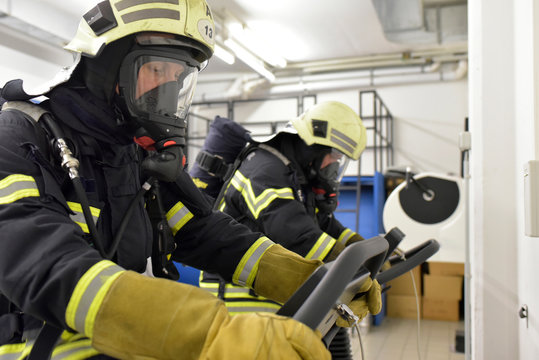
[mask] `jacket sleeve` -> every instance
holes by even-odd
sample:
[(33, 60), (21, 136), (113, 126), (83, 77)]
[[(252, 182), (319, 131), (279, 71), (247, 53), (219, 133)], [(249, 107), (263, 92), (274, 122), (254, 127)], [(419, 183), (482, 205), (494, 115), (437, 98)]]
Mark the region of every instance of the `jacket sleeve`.
[(166, 217), (175, 239), (177, 247), (173, 254), (173, 259), (202, 270), (221, 275), (226, 280), (241, 285), (251, 286), (256, 275), (260, 258), (270, 246), (274, 243), (261, 233), (251, 231), (248, 227), (239, 223), (227, 214), (217, 211), (206, 212), (194, 211), (184, 204), (173, 187), (177, 185), (170, 183), (163, 183), (161, 186), (163, 202), (167, 211)]
[(250, 164), (242, 165), (235, 173), (225, 195), (225, 201), (221, 209), (229, 213), (236, 218), (246, 218), (243, 222), (251, 225), (277, 243), (309, 259), (316, 259), (323, 260), (330, 252), (337, 240), (326, 232), (322, 231), (314, 218), (308, 214), (302, 202), (298, 200), (290, 180), (290, 171), (279, 160), (271, 163), (260, 162), (254, 166), (256, 156)]
[[(91, 248), (85, 240), (81, 227), (71, 220), (69, 211), (62, 199), (60, 187), (51, 172), (47, 170), (44, 162), (39, 160), (42, 155), (34, 144), (38, 143), (35, 138), (34, 127), (21, 115), (5, 111), (0, 114), (0, 122), (2, 129), (0, 135), (0, 292), (25, 312), (38, 318), (64, 328), (69, 327), (74, 328), (74, 324), (67, 321), (67, 307), (81, 278), (95, 265), (104, 263), (97, 251)], [(78, 306), (72, 306), (74, 315)]]

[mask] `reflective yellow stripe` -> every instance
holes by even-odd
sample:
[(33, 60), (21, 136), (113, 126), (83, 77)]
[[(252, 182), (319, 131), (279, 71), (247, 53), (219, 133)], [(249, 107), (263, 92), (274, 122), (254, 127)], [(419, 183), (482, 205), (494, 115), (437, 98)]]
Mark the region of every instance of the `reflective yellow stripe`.
[(90, 337), (93, 335), (93, 329), (95, 318), (103, 300), (108, 290), (116, 278), (126, 270), (107, 260), (103, 260), (91, 267), (81, 278), (77, 284), (72, 294), (66, 310), (66, 323), (72, 328)]
[(198, 178), (192, 178), (193, 181), (197, 187), (202, 189), (206, 189), (208, 185), (209, 184), (203, 181)]
[[(21, 359), (29, 353), (32, 347), (33, 343), (28, 343), (23, 343), (11, 344), (0, 346), (0, 360), (16, 360)], [(28, 344), (28, 350), (26, 348)]]
[(279, 189), (266, 189), (257, 197), (254, 193), (250, 179), (248, 179), (241, 174), (240, 171), (236, 171), (230, 183), (238, 192), (240, 192), (255, 220), (260, 214), (260, 212), (270, 205), (270, 203), (276, 199), (285, 199), (294, 200), (294, 195), (292, 189), (288, 187)]
[(338, 242), (344, 244), (342, 245), (346, 245), (346, 242), (356, 233), (349, 229), (345, 229), (341, 234), (337, 240)]
[(313, 246), (309, 252), (305, 257), (307, 259), (316, 259), (320, 260), (324, 259), (331, 249), (332, 249), (336, 242), (332, 237), (325, 233), (323, 233), (318, 239), (314, 246)]
[[(91, 346), (91, 340), (85, 337), (81, 334), (76, 334), (64, 331), (61, 336), (61, 342), (53, 349), (51, 360), (82, 360), (100, 354), (99, 352)], [(15, 344), (5, 345), (0, 347), (0, 360), (21, 360), (28, 356), (32, 349), (39, 331), (35, 331), (35, 335), (31, 335), (27, 342)]]
[(91, 346), (91, 340), (86, 338), (77, 341), (64, 344), (57, 346), (52, 353), (51, 360), (82, 360), (100, 354), (98, 351)]
[(5, 204), (12, 203), (23, 198), (28, 197), (38, 197), (40, 196), (38, 188), (34, 178), (30, 176), (19, 174), (13, 174), (15, 175), (10, 175), (0, 181), (0, 204)]
[[(67, 204), (69, 207), (75, 214), (70, 214), (71, 220), (78, 224), (85, 233), (89, 233), (89, 229), (84, 216), (81, 204), (79, 203), (67, 201)], [(101, 209), (89, 206), (90, 210), (94, 223), (97, 223)]]
[(251, 287), (258, 270), (258, 266), (260, 259), (263, 255), (274, 243), (268, 238), (263, 236), (254, 243), (243, 256), (232, 277), (233, 283), (244, 286)]
[(167, 212), (166, 217), (173, 234), (174, 235), (190, 220), (193, 218), (193, 214), (186, 208), (182, 202), (178, 202)]
[(274, 304), (261, 302), (248, 302), (250, 301), (242, 302), (237, 301), (233, 302), (229, 302), (225, 301), (225, 304), (228, 310), (230, 315), (235, 315), (244, 313), (249, 312), (268, 312), (275, 313), (282, 307), (278, 304)]
[[(224, 290), (224, 294), (225, 298), (251, 298), (256, 299), (265, 300), (265, 298), (260, 296), (254, 296), (250, 294), (250, 289), (246, 287), (240, 286), (235, 285), (230, 283), (226, 283)], [(217, 294), (219, 287), (219, 283), (202, 281), (199, 285), (201, 289), (202, 288), (212, 293)]]
[[(248, 288), (227, 283), (225, 286), (223, 295), (225, 304), (232, 315), (241, 313), (252, 312), (276, 312), (281, 306), (281, 305), (269, 299), (255, 295), (251, 295), (251, 290)], [(200, 281), (200, 287), (215, 296), (219, 296), (219, 290), (220, 284), (217, 282), (210, 282)]]

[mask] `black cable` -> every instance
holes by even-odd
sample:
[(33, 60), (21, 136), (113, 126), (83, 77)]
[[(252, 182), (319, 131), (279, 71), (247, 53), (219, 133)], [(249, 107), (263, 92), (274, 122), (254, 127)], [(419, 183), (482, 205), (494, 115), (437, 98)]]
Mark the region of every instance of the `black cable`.
[(134, 209), (136, 204), (140, 201), (141, 197), (151, 188), (152, 184), (156, 178), (150, 177), (142, 186), (137, 193), (135, 197), (131, 202), (127, 210), (124, 215), (117, 232), (111, 245), (105, 257), (111, 260), (116, 252), (122, 236), (127, 226), (128, 221)]

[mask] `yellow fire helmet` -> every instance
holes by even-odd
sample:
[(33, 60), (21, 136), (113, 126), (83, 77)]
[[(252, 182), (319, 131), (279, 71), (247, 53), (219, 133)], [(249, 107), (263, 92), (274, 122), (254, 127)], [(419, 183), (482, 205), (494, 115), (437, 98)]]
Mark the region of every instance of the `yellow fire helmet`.
[(327, 146), (338, 150), (353, 160), (358, 160), (366, 145), (366, 130), (360, 118), (356, 112), (346, 105), (340, 102), (334, 101), (327, 101), (315, 105), (296, 118), (292, 120), (292, 125), (306, 144), (309, 145), (317, 144)]
[(207, 60), (212, 56), (215, 42), (215, 27), (210, 9), (205, 0), (163, 0), (158, 2), (151, 0), (109, 0), (101, 2), (83, 16), (76, 34), (72, 41), (64, 49), (90, 57), (97, 57), (107, 44), (132, 34), (144, 32), (155, 32), (173, 34), (183, 41), (182, 45), (194, 48), (202, 52)]

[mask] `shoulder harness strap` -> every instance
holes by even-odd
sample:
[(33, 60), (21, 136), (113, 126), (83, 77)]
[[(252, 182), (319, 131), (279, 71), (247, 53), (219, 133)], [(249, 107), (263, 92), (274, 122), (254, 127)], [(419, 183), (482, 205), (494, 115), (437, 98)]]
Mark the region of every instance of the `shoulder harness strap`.
[(258, 147), (271, 153), (278, 158), (283, 162), (285, 166), (289, 166), (291, 163), (291, 161), (284, 155), (276, 149), (268, 145), (264, 144), (259, 144), (259, 146)]
[(27, 101), (7, 101), (2, 106), (2, 111), (20, 111), (28, 121), (33, 125), (38, 143), (36, 144), (46, 158), (50, 160), (50, 147), (49, 140), (51, 136), (45, 127), (38, 125), (41, 117), (45, 114), (50, 112), (38, 105)]

